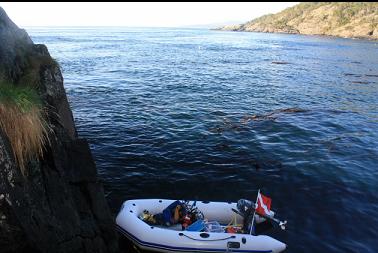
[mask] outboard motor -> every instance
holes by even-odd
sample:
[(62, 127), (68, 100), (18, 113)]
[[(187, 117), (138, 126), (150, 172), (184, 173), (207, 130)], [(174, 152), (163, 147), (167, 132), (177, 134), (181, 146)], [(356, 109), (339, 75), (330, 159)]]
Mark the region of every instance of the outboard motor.
[[(240, 199), (237, 203), (237, 213), (243, 217), (243, 230), (246, 232), (251, 231), (251, 227), (254, 213), (255, 213), (255, 208), (256, 208), (254, 203), (248, 200), (244, 199)], [(266, 219), (270, 222), (274, 222), (283, 230), (287, 229), (286, 228), (287, 221), (281, 221), (278, 219), (274, 217), (274, 213), (269, 215), (262, 214), (256, 213), (261, 217)]]
[(239, 199), (241, 200), (238, 200), (237, 204), (237, 208), (240, 213), (245, 217), (246, 217), (246, 214), (252, 209), (253, 211), (254, 204), (249, 200), (243, 199)]
[(243, 225), (242, 229), (244, 232), (245, 233), (249, 233), (250, 229), (251, 229), (252, 221), (254, 213), (254, 205), (251, 201), (244, 199), (240, 199), (237, 203), (237, 208), (238, 210), (240, 215), (243, 216)]

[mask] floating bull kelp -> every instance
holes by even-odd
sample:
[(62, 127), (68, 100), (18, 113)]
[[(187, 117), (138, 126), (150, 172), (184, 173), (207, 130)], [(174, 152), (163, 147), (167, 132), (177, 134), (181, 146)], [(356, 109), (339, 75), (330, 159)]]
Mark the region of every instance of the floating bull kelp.
[(262, 115), (247, 115), (243, 117), (240, 121), (240, 123), (245, 124), (246, 124), (251, 121), (261, 121), (270, 120), (274, 120), (279, 116), (276, 114), (283, 113), (300, 113), (309, 111), (309, 110), (298, 108), (288, 108), (284, 109), (281, 109), (275, 110), (269, 113)]
[(357, 84), (369, 84), (372, 82), (364, 81), (352, 81), (352, 83)]
[(283, 65), (290, 64), (289, 62), (281, 61), (272, 61), (272, 64), (279, 64)]
[(212, 133), (220, 134), (228, 130), (236, 131), (239, 132), (245, 130), (246, 130), (245, 125), (251, 121), (265, 121), (269, 120), (273, 121), (278, 117), (280, 113), (300, 113), (309, 111), (309, 110), (298, 108), (287, 108), (283, 109), (278, 109), (263, 115), (246, 115), (239, 121), (241, 122), (232, 122), (230, 119), (223, 117), (222, 123), (208, 130)]
[(344, 76), (348, 76), (361, 77), (361, 75), (360, 74), (348, 73), (344, 73)]
[(211, 128), (209, 130), (210, 132), (220, 134), (225, 131), (228, 130), (238, 131), (242, 131), (243, 130), (243, 126), (239, 125), (241, 124), (236, 124), (229, 119), (227, 118), (223, 118), (221, 125), (215, 126), (217, 127)]

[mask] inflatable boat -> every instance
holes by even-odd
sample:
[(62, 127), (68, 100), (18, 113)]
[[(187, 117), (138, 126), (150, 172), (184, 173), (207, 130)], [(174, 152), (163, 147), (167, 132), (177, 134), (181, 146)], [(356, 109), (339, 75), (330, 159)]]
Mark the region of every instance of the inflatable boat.
[[(232, 219), (236, 223), (243, 223), (244, 217), (236, 211), (238, 207), (237, 203), (227, 202), (187, 201), (190, 205), (194, 205), (200, 211), (208, 225), (213, 225), (212, 229), (204, 229), (196, 231), (189, 228), (195, 225), (194, 224), (183, 231), (181, 224), (177, 224), (170, 226), (152, 225), (146, 222), (141, 218), (146, 211), (152, 214), (160, 213), (175, 201), (167, 199), (138, 199), (136, 200), (129, 200), (124, 202), (116, 218), (116, 225), (120, 233), (128, 238), (140, 248), (144, 250), (163, 252), (226, 252), (249, 253), (272, 253), (281, 252), (286, 249), (287, 245), (269, 236), (263, 235), (255, 235), (248, 233), (235, 233), (225, 232), (225, 229)], [(258, 224), (266, 220), (255, 214), (253, 220)], [(275, 214), (271, 211), (272, 216)]]

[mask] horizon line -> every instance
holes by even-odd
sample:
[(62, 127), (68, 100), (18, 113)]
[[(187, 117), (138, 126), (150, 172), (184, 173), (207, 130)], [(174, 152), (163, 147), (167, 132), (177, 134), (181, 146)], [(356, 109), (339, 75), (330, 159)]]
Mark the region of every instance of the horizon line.
[[(111, 27), (118, 28), (181, 28), (200, 29), (207, 29), (205, 26), (207, 25), (201, 25), (185, 26), (134, 26), (114, 25), (66, 25), (31, 25), (26, 26), (17, 26), (22, 29), (25, 28), (85, 28), (89, 27), (98, 28), (113, 28)], [(218, 26), (214, 26), (214, 28), (220, 27)], [(204, 27), (199, 27), (202, 26)]]

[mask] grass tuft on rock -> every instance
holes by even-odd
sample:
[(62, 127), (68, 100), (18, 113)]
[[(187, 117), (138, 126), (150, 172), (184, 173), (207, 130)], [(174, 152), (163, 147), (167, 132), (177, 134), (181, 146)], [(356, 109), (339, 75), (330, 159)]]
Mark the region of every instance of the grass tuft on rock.
[(49, 128), (46, 118), (46, 113), (43, 108), (40, 98), (36, 90), (31, 87), (16, 86), (5, 82), (0, 82), (0, 127), (9, 139), (16, 160), (24, 176), (27, 162), (34, 158), (43, 155), (43, 149), (46, 142), (49, 142), (48, 136)]

